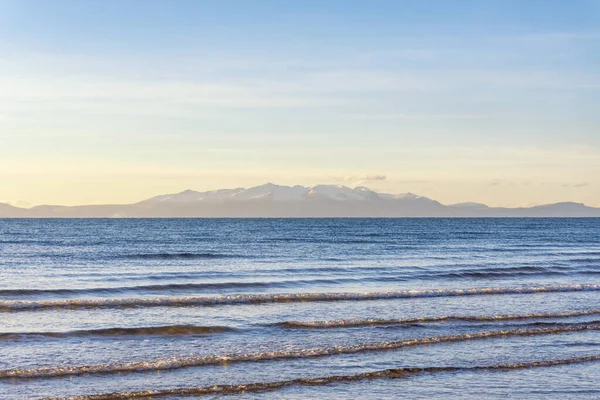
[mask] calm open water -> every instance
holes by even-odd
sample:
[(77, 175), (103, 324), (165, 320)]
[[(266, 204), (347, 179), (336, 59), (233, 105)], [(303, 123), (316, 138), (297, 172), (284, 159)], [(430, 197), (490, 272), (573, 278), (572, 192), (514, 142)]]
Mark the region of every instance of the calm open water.
[(195, 396), (262, 399), (453, 398), (594, 398), (600, 398), (600, 219), (186, 219), (86, 220), (0, 220), (0, 399), (19, 399), (79, 396), (83, 398), (181, 398)]

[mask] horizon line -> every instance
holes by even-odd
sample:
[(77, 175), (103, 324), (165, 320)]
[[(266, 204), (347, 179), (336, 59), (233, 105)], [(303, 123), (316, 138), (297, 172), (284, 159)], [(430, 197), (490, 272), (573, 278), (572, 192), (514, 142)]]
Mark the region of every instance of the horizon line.
[[(354, 186), (349, 186), (341, 184), (316, 184), (308, 186), (300, 185), (282, 185), (269, 181), (260, 185), (245, 187), (240, 186), (228, 188), (222, 188), (207, 190), (197, 190), (188, 188), (184, 190), (154, 195), (134, 202), (87, 203), (70, 205), (46, 203), (42, 204), (31, 204), (25, 201), (20, 200), (16, 201), (4, 201), (0, 200), (0, 204), (6, 205), (20, 209), (27, 210), (39, 207), (65, 207), (69, 208), (93, 206), (127, 206), (134, 205), (151, 200), (157, 197), (182, 194), (187, 192), (202, 193), (208, 193), (220, 191), (235, 190), (245, 191), (266, 186), (289, 188), (301, 187), (307, 189), (312, 189), (321, 186), (343, 188), (353, 190), (364, 188), (378, 195), (390, 195), (394, 196), (407, 195), (411, 195), (436, 202), (445, 207), (457, 206), (471, 204), (484, 206), (485, 208), (498, 209), (521, 209), (563, 204), (577, 204), (592, 208), (600, 208), (594, 205), (591, 206), (581, 201), (566, 200), (547, 203), (541, 203), (529, 205), (511, 206), (494, 205), (492, 206), (482, 202), (469, 200), (445, 204), (431, 197), (415, 193), (410, 191), (393, 193), (387, 192), (380, 192), (373, 190), (362, 184)], [(277, 200), (277, 202), (285, 202), (285, 200)]]

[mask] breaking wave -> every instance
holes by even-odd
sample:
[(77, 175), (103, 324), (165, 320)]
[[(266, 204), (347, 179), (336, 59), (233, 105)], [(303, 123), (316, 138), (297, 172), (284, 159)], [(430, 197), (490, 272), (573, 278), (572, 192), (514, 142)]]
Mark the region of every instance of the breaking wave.
[[(69, 397), (68, 400), (116, 400), (123, 399), (174, 396), (228, 395), (242, 393), (272, 391), (291, 386), (322, 386), (338, 382), (345, 383), (368, 380), (383, 379), (399, 379), (425, 373), (443, 373), (465, 371), (471, 371), (494, 370), (498, 371), (548, 367), (600, 361), (600, 355), (592, 355), (590, 356), (562, 359), (535, 361), (512, 364), (503, 364), (466, 367), (436, 367), (414, 368), (400, 368), (388, 369), (351, 375), (339, 375), (311, 378), (301, 378), (282, 381), (266, 382), (232, 385), (217, 385), (201, 387), (149, 390), (134, 392), (119, 392), (82, 396)], [(44, 400), (53, 400), (48, 398)]]
[(320, 302), (377, 300), (411, 298), (488, 295), (529, 294), (540, 293), (591, 291), (600, 291), (600, 284), (579, 284), (577, 285), (544, 286), (506, 287), (507, 288), (496, 287), (461, 289), (410, 290), (385, 292), (343, 293), (303, 293), (281, 294), (234, 295), (222, 296), (201, 296), (149, 298), (125, 298), (91, 299), (46, 300), (0, 300), (0, 311), (10, 312), (51, 309), (106, 308), (201, 306), (273, 303), (298, 302)]
[(43, 378), (73, 376), (88, 374), (101, 374), (128, 373), (163, 370), (168, 370), (209, 365), (265, 361), (326, 357), (335, 355), (392, 350), (403, 348), (449, 342), (455, 342), (513, 336), (532, 336), (545, 335), (592, 330), (600, 330), (600, 324), (582, 324), (580, 325), (545, 328), (521, 329), (479, 332), (473, 333), (430, 337), (388, 342), (383, 342), (348, 346), (276, 351), (257, 353), (234, 354), (175, 358), (151, 361), (146, 361), (79, 366), (48, 367), (31, 369), (18, 369), (0, 370), (0, 379), (21, 378)]

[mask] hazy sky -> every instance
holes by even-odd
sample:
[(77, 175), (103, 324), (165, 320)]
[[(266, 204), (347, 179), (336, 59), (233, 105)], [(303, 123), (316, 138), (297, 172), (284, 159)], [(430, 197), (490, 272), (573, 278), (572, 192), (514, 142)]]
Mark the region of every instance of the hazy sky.
[(388, 1), (101, 0), (0, 0), (0, 200), (60, 204), (134, 202), (160, 193), (258, 185), (270, 181), (282, 184), (342, 183), (349, 186), (362, 185), (384, 192), (414, 192), (445, 202), (474, 201), (511, 206), (575, 200), (600, 207), (600, 0)]

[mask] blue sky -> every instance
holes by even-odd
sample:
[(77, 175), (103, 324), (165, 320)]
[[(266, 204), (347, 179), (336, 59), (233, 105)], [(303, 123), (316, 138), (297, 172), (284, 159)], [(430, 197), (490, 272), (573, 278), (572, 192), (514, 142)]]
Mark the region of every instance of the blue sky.
[(84, 1), (0, 0), (0, 200), (71, 204), (137, 201), (155, 194), (191, 189), (203, 190), (253, 185), (271, 181), (283, 184), (336, 183), (367, 186), (385, 192), (416, 192), (445, 202), (474, 201), (513, 206), (568, 200), (600, 204), (600, 1), (197, 1)]

